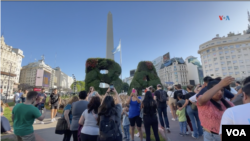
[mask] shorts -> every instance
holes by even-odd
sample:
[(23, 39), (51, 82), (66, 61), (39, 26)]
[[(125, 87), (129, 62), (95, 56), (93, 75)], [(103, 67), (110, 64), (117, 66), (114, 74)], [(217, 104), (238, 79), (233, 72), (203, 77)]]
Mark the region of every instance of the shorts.
[(135, 122), (137, 127), (141, 127), (142, 121), (141, 117), (138, 116), (140, 115), (133, 117), (134, 118), (129, 118), (130, 124), (130, 126), (134, 127), (135, 126)]
[(36, 141), (36, 139), (34, 133), (31, 133), (31, 134), (23, 136), (20, 136), (16, 135), (17, 137), (17, 141)]
[(176, 106), (177, 104), (177, 103), (176, 99), (175, 99), (171, 97), (169, 99), (169, 105), (171, 105)]
[(58, 109), (58, 105), (51, 105), (51, 109)]

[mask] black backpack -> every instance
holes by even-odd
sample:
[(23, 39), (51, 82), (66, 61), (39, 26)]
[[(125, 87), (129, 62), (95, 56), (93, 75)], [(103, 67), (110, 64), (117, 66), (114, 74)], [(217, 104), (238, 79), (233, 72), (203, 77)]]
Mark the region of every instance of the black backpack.
[(100, 133), (99, 137), (99, 141), (114, 141), (118, 140), (118, 137), (122, 135), (120, 134), (119, 130), (119, 126), (121, 125), (118, 125), (115, 119), (115, 115), (109, 116), (102, 115), (101, 117), (100, 115), (100, 120), (99, 129)]
[(167, 101), (167, 97), (163, 90), (158, 92), (160, 92), (160, 97), (159, 101), (162, 102), (166, 102)]

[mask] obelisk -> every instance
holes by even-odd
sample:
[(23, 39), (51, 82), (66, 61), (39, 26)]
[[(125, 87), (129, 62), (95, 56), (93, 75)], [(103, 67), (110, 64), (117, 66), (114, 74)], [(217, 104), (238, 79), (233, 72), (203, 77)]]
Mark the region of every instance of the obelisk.
[(107, 35), (106, 50), (106, 58), (114, 60), (114, 56), (112, 52), (112, 51), (114, 48), (113, 33), (113, 27), (112, 18), (112, 14), (113, 13), (109, 12), (107, 18)]

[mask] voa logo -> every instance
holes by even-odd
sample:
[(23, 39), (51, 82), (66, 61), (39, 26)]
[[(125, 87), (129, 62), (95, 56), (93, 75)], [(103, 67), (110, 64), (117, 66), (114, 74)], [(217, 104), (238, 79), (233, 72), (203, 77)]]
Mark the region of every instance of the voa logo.
[(230, 20), (229, 16), (226, 16), (220, 15), (219, 18), (221, 21), (224, 20)]
[(237, 129), (226, 129), (227, 135), (229, 136), (233, 135), (234, 136), (246, 136), (245, 130), (243, 129), (241, 129), (241, 131)]

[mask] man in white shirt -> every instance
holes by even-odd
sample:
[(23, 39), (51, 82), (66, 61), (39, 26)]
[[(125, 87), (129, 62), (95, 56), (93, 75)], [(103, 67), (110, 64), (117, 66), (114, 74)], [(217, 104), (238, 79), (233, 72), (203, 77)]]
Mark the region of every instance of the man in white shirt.
[(20, 103), (20, 100), (21, 96), (23, 93), (22, 94), (20, 89), (15, 95), (14, 98), (15, 105), (16, 104)]
[(221, 120), (220, 130), (219, 134), (221, 135), (222, 138), (222, 125), (236, 125), (241, 124), (246, 125), (250, 125), (250, 111), (249, 113), (250, 105), (250, 83), (248, 83), (242, 88), (243, 94), (243, 104), (241, 105), (235, 106), (227, 109), (224, 113)]

